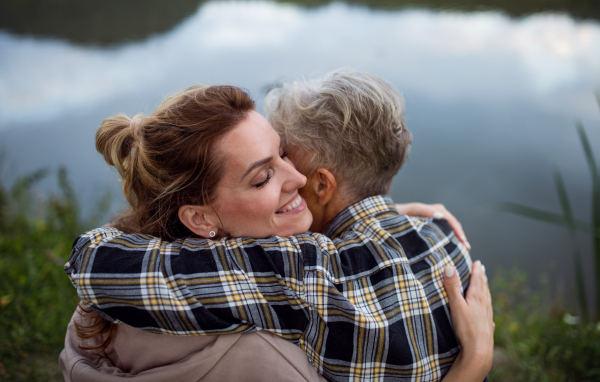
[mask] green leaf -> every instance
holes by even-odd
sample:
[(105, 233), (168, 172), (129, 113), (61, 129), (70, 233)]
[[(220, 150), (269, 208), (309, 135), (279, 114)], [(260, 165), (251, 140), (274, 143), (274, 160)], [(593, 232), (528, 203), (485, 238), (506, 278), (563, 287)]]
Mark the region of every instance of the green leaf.
[(587, 318), (588, 316), (587, 298), (585, 289), (585, 285), (581, 259), (581, 254), (578, 241), (575, 222), (572, 211), (567, 192), (561, 173), (557, 170), (554, 175), (555, 182), (561, 205), (563, 211), (573, 250), (573, 255), (576, 277), (576, 284), (578, 297), (583, 317)]
[[(577, 129), (584, 151), (585, 155), (590, 171), (592, 179), (592, 223), (596, 229), (594, 230), (600, 229), (600, 178), (596, 163), (590, 143), (584, 128), (579, 120), (577, 123)], [(600, 318), (600, 236), (595, 235), (594, 242), (595, 256), (596, 295), (596, 315)], [(596, 96), (600, 107), (600, 99), (597, 93)]]
[[(512, 213), (526, 217), (542, 221), (549, 223), (568, 227), (570, 222), (563, 216), (558, 214), (541, 210), (515, 203), (505, 202), (500, 204), (500, 209), (503, 211)], [(591, 224), (578, 220), (574, 219), (572, 223), (575, 229), (582, 232), (590, 234), (594, 236), (600, 237), (600, 228), (596, 228)]]
[(586, 133), (581, 121), (577, 121), (576, 126), (584, 151), (584, 153), (590, 169), (593, 184), (596, 185), (598, 184), (599, 180), (598, 172), (593, 152)]

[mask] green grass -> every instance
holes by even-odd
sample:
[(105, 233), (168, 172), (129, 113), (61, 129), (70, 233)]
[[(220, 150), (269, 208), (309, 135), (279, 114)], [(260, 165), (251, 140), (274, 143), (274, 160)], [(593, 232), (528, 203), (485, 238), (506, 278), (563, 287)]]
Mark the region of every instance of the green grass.
[[(73, 240), (80, 234), (97, 223), (93, 221), (85, 223), (80, 219), (77, 200), (69, 184), (65, 169), (60, 169), (58, 173), (60, 193), (43, 198), (33, 192), (33, 185), (48, 175), (48, 170), (40, 170), (16, 181), (9, 191), (0, 184), (0, 381), (40, 381), (63, 380), (58, 366), (58, 356), (63, 346), (66, 327), (77, 303), (76, 292), (62, 268), (68, 258)], [(103, 199), (104, 209), (109, 200)]]
[(498, 271), (491, 283), (494, 306), (494, 320), (496, 324), (495, 341), (499, 356), (495, 358), (495, 366), (490, 375), (490, 381), (532, 381), (547, 382), (574, 381), (600, 381), (600, 322), (582, 320), (566, 312), (562, 300), (550, 300), (550, 280), (546, 279), (545, 284), (540, 290), (533, 291), (527, 287), (527, 277), (524, 272), (514, 269), (509, 272)]
[[(77, 200), (63, 169), (58, 172), (60, 193), (43, 197), (32, 191), (36, 182), (49, 175), (48, 171), (41, 170), (20, 179), (7, 191), (0, 183), (0, 381), (63, 381), (58, 365), (58, 356), (62, 348), (67, 324), (77, 303), (75, 290), (63, 270), (63, 265), (67, 260), (73, 240), (87, 229), (98, 225), (98, 220), (83, 221), (80, 217)], [(491, 373), (491, 381), (583, 381), (600, 380), (600, 324), (591, 322), (575, 324), (559, 302), (551, 300), (549, 292), (528, 290), (524, 273), (515, 270), (510, 272), (498, 272), (492, 283), (496, 329), (495, 340), (502, 357)], [(108, 199), (102, 199), (97, 211), (106, 210)]]

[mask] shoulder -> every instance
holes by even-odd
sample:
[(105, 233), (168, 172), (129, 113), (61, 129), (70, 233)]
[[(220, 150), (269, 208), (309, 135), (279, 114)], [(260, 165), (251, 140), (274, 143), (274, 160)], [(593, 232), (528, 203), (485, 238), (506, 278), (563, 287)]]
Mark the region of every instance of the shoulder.
[[(243, 238), (225, 238), (215, 241), (202, 238), (191, 238), (181, 239), (171, 242), (149, 235), (137, 234), (127, 234), (114, 228), (102, 227), (87, 232), (81, 235), (75, 240), (69, 261), (64, 269), (74, 266), (81, 269), (82, 262), (88, 263), (90, 258), (92, 263), (106, 262), (113, 265), (116, 261), (138, 261), (145, 256), (160, 257), (170, 262), (174, 261), (184, 263), (197, 259), (199, 255), (207, 255), (218, 258), (223, 255), (227, 257), (236, 257), (242, 253), (253, 262), (259, 261), (264, 255), (270, 258), (279, 259), (283, 255), (296, 257), (303, 256), (311, 264), (317, 263), (322, 256), (327, 256), (336, 251), (335, 246), (331, 240), (322, 234), (310, 233), (295, 236), (285, 237), (271, 236), (263, 239)], [(159, 258), (152, 261), (160, 261)]]
[(102, 227), (84, 233), (76, 238), (73, 244), (69, 260), (65, 265), (65, 270), (67, 270), (75, 264), (80, 262), (86, 253), (88, 253), (103, 243), (121, 235), (124, 233), (112, 227)]
[(454, 233), (446, 219), (437, 219), (431, 218), (410, 216), (406, 216), (407, 219), (420, 233), (422, 230), (423, 234), (432, 234), (442, 236), (449, 236)]
[(432, 263), (438, 264), (440, 273), (443, 266), (450, 265), (454, 265), (461, 276), (461, 280), (465, 289), (468, 285), (468, 281), (470, 276), (470, 270), (472, 262), (468, 249), (458, 240), (448, 222), (444, 219), (419, 218), (409, 217), (415, 226), (416, 230), (429, 248), (427, 251), (422, 252), (422, 256), (416, 256), (410, 259), (411, 265), (415, 265), (424, 259)]
[(142, 246), (146, 246), (153, 242), (154, 245), (163, 246), (168, 245), (175, 248), (197, 249), (209, 246), (237, 248), (247, 246), (263, 246), (266, 248), (285, 246), (297, 247), (303, 245), (326, 246), (332, 245), (332, 241), (327, 237), (318, 233), (309, 233), (287, 237), (271, 236), (267, 238), (257, 239), (245, 237), (239, 238), (225, 238), (214, 241), (209, 239), (199, 238), (190, 238), (180, 239), (170, 242), (150, 235), (140, 234), (127, 234), (115, 228), (109, 227), (101, 227), (86, 232), (78, 237), (73, 244), (73, 250), (81, 251), (91, 247), (95, 247), (113, 243), (133, 247)]
[(334, 242), (338, 248), (346, 243), (355, 245), (357, 241), (371, 241), (386, 246), (401, 247), (413, 253), (426, 250), (432, 246), (442, 243), (448, 243), (455, 237), (452, 229), (446, 220), (400, 215), (392, 211), (378, 214), (360, 219), (346, 229)]
[(423, 241), (429, 248), (428, 252), (433, 253), (439, 250), (443, 250), (452, 256), (458, 255), (460, 253), (468, 253), (467, 249), (463, 246), (455, 235), (449, 223), (444, 219), (437, 219), (418, 217), (410, 217), (409, 215), (408, 219), (413, 227), (416, 234), (414, 237), (417, 237)]
[(80, 251), (90, 247), (91, 246), (95, 246), (107, 240), (123, 235), (123, 233), (115, 228), (109, 227), (103, 227), (88, 231), (76, 238), (73, 244), (73, 250)]
[(134, 252), (137, 250), (146, 250), (150, 246), (160, 246), (164, 244), (160, 239), (149, 235), (137, 234), (127, 234), (115, 228), (109, 227), (102, 227), (88, 231), (81, 235), (74, 241), (69, 262), (75, 260), (80, 257), (99, 250), (105, 250), (117, 248)]

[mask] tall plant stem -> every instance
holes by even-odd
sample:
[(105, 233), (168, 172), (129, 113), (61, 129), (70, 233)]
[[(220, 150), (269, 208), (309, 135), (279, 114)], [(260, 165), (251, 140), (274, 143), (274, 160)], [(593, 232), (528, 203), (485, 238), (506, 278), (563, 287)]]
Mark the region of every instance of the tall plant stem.
[(581, 314), (586, 320), (589, 316), (589, 313), (587, 303), (587, 299), (585, 287), (585, 283), (581, 258), (581, 253), (578, 240), (575, 221), (562, 176), (559, 171), (556, 171), (554, 176), (557, 189), (566, 224), (573, 248), (573, 257), (575, 270), (577, 293), (581, 310)]
[[(592, 224), (596, 229), (600, 228), (600, 178), (591, 146), (581, 122), (577, 122), (577, 129), (585, 154), (591, 174), (592, 180)], [(595, 307), (596, 317), (600, 317), (600, 237), (596, 236), (593, 236), (594, 245), (595, 281)]]

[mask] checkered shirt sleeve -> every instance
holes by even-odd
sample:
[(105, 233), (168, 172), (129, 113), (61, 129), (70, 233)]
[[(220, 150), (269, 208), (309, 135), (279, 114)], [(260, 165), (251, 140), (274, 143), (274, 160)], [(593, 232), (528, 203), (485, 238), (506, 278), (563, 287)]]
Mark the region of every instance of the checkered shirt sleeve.
[(450, 323), (442, 272), (446, 265), (455, 265), (466, 289), (471, 261), (465, 249), (455, 238), (447, 222), (441, 220), (417, 219), (399, 215), (388, 197), (379, 196), (366, 199), (348, 208), (335, 219), (327, 233), (333, 240), (321, 234), (308, 234), (285, 238), (275, 236), (258, 240), (247, 238), (212, 240), (185, 239), (169, 243), (148, 235), (126, 234), (111, 228), (99, 228), (77, 238), (65, 269), (83, 302), (112, 322), (122, 322), (148, 331), (178, 335), (208, 335), (268, 330), (300, 346), (320, 374), (333, 381), (376, 381), (380, 380), (427, 381), (442, 380), (460, 350)]

